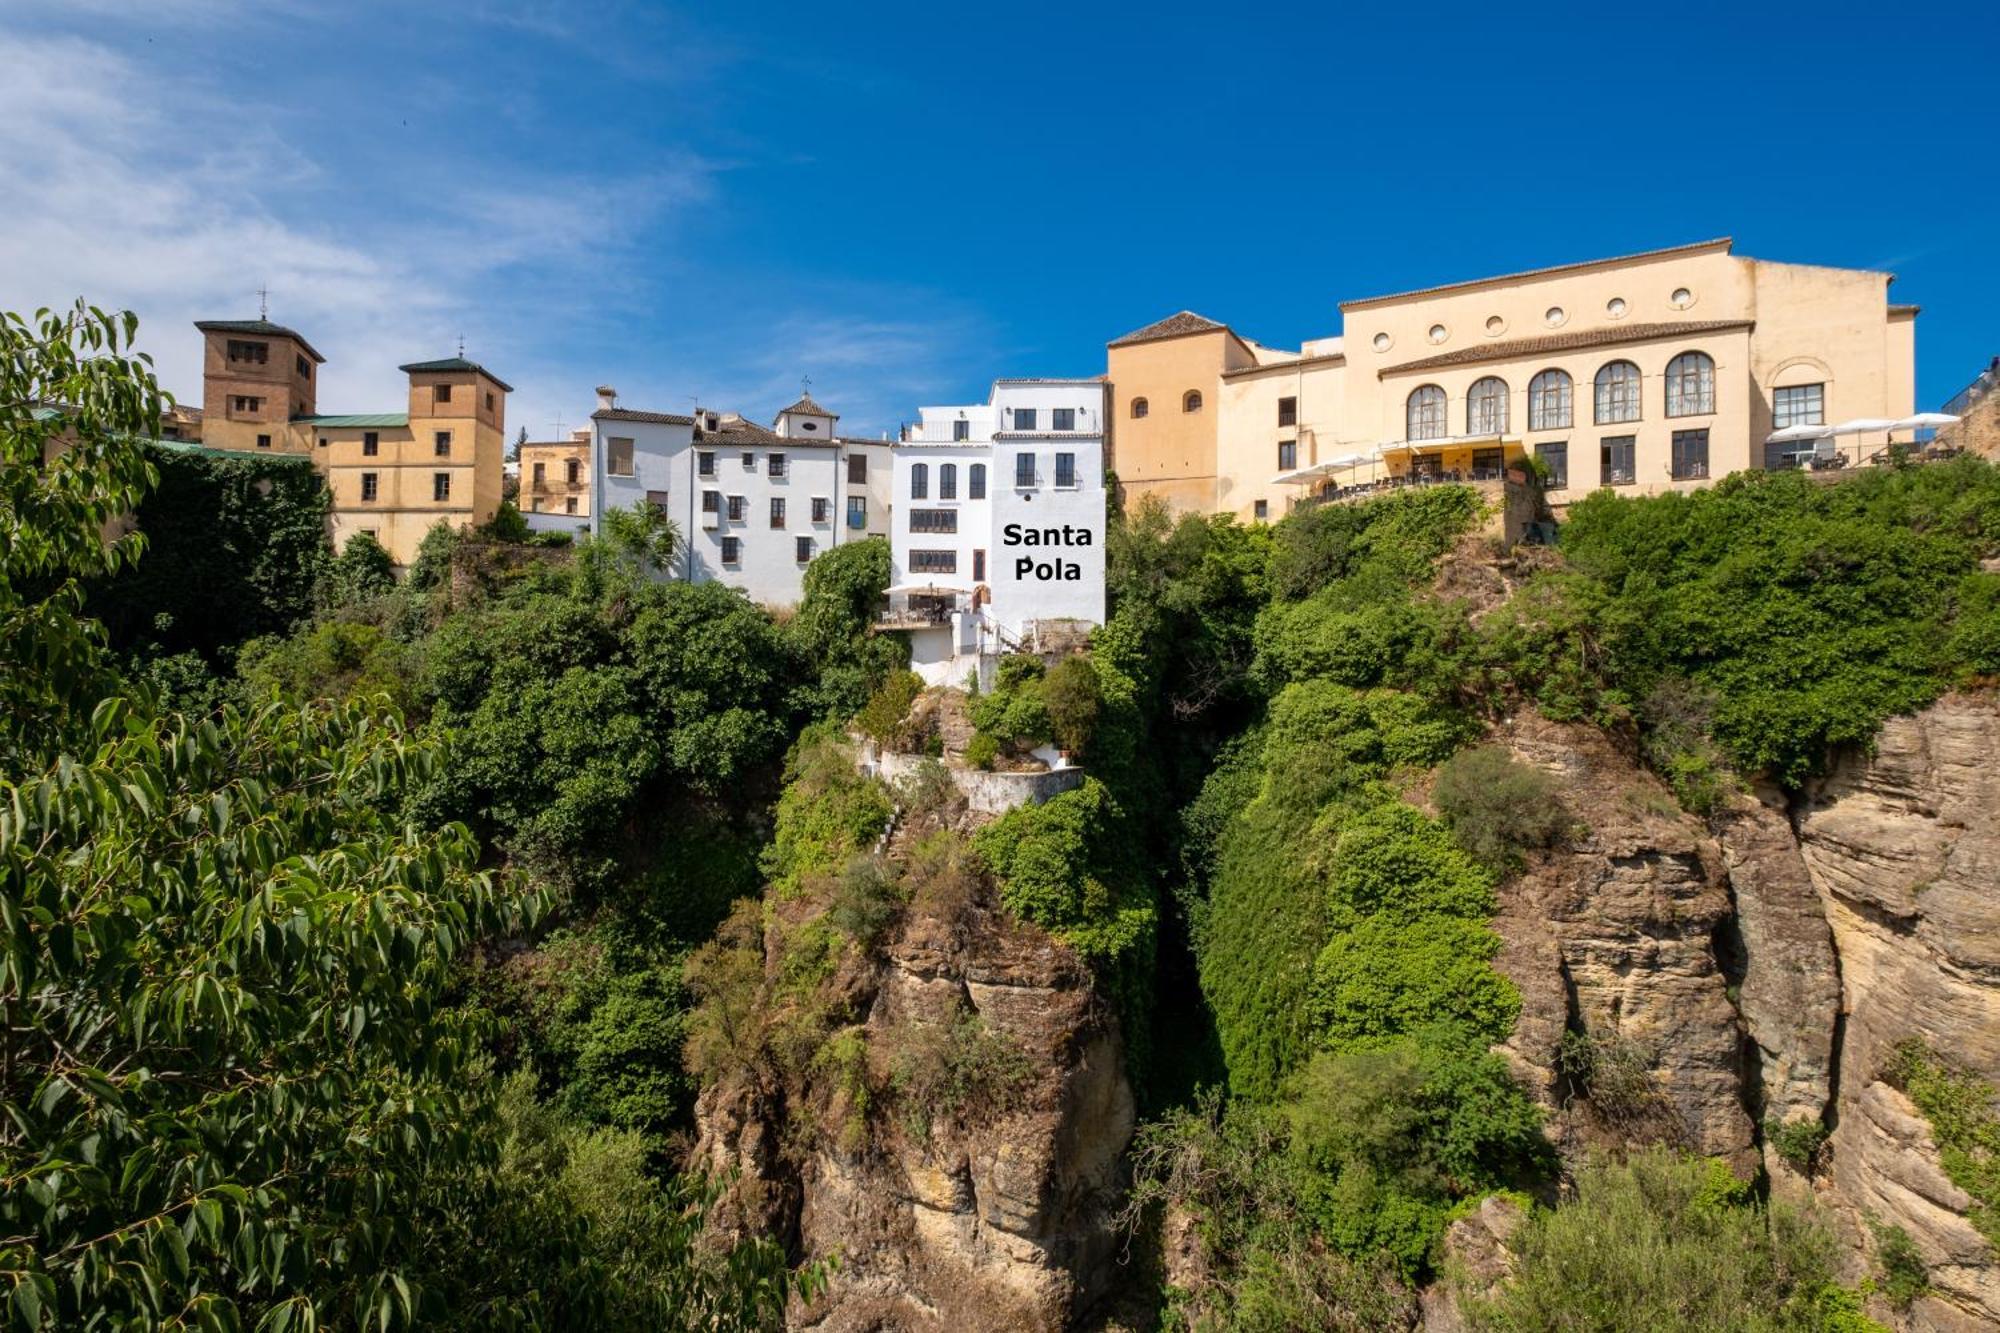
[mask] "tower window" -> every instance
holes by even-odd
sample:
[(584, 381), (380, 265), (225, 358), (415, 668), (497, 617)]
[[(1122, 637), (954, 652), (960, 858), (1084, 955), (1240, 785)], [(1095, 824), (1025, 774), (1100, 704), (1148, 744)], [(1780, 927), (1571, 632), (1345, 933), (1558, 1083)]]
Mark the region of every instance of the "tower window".
[(434, 402), (439, 403), (445, 403), (451, 401), (452, 385), (445, 383), (439, 383), (434, 386)]
[(451, 454), (452, 438), (451, 431), (435, 431), (434, 440), (434, 455), (440, 457), (447, 457)]
[(435, 502), (448, 502), (451, 497), (451, 474), (447, 472), (438, 472), (433, 475), (433, 497)]

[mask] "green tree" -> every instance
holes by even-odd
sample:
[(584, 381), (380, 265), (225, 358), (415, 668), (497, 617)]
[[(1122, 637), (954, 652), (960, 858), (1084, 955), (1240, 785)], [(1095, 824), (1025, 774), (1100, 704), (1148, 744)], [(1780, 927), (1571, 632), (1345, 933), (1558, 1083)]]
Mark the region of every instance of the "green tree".
[(608, 509), (600, 518), (600, 542), (623, 566), (649, 578), (669, 571), (680, 538), (677, 527), (662, 508), (642, 499), (629, 507)]
[(325, 607), (339, 607), (360, 603), (389, 592), (394, 586), (394, 564), (391, 556), (372, 535), (362, 532), (350, 536), (339, 554), (330, 561), (318, 591), (318, 601)]
[(73, 735), (92, 704), (114, 687), (103, 628), (83, 615), (85, 581), (116, 573), (140, 555), (145, 538), (120, 526), (158, 476), (133, 439), (155, 429), (165, 402), (147, 358), (123, 355), (137, 330), (136, 316), (107, 314), (81, 302), (65, 313), (38, 311), (32, 322), (12, 312), (0, 314), (0, 771), (21, 772)]

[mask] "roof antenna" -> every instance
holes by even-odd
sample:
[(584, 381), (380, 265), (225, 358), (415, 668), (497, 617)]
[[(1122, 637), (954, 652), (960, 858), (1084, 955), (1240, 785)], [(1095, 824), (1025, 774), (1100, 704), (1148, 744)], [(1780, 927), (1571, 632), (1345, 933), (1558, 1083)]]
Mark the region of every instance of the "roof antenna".
[(260, 304), (260, 312), (259, 317), (260, 321), (268, 321), (268, 289), (260, 286), (258, 293)]
[(463, 360), (465, 347), (464, 335), (461, 331), (458, 337), (458, 357)]

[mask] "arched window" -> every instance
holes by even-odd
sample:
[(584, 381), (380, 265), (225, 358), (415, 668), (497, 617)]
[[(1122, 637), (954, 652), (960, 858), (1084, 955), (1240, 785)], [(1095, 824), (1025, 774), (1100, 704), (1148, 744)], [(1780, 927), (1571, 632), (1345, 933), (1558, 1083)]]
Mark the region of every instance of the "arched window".
[(1446, 395), (1441, 387), (1434, 385), (1424, 385), (1413, 391), (1407, 401), (1406, 424), (1406, 438), (1412, 441), (1444, 438), (1447, 433), (1446, 410)]
[(973, 463), (969, 465), (968, 486), (968, 498), (973, 501), (986, 499), (987, 470), (984, 463)]
[(1201, 392), (1197, 390), (1189, 390), (1183, 396), (1183, 409), (1185, 413), (1195, 413), (1202, 410), (1203, 400)]
[(927, 499), (928, 491), (928, 466), (923, 463), (913, 463), (910, 472), (910, 499)]
[(1539, 373), (1530, 382), (1528, 398), (1528, 427), (1530, 431), (1569, 429), (1573, 423), (1573, 383), (1570, 375), (1564, 371), (1552, 368)]
[(1136, 397), (1131, 400), (1130, 409), (1130, 414), (1133, 419), (1143, 418), (1148, 415), (1149, 407), (1148, 400), (1144, 397)]
[(1699, 351), (1689, 351), (1676, 356), (1668, 365), (1666, 375), (1666, 416), (1673, 417), (1710, 414), (1714, 413), (1714, 363), (1708, 355)]
[(1499, 435), (1509, 430), (1509, 388), (1503, 379), (1489, 376), (1481, 378), (1472, 385), (1467, 395), (1467, 433), (1471, 435)]
[(1641, 377), (1638, 367), (1631, 362), (1622, 360), (1608, 363), (1597, 372), (1594, 384), (1594, 423), (1611, 424), (1640, 421), (1641, 417)]
[(957, 498), (957, 468), (955, 464), (947, 463), (939, 465), (939, 475), (938, 498), (942, 500), (951, 500)]

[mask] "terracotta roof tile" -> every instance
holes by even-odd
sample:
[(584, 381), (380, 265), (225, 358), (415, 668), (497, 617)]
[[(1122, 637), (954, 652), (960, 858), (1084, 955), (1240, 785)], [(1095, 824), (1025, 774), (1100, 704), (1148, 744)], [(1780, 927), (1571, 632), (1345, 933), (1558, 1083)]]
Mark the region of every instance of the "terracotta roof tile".
[(593, 411), (593, 419), (672, 425), (694, 425), (692, 416), (616, 408)]
[(1198, 333), (1227, 330), (1227, 326), (1187, 310), (1183, 310), (1173, 315), (1113, 340), (1107, 346), (1116, 347)]
[(1383, 368), (1377, 378), (1452, 366), (1537, 357), (1584, 348), (1616, 345), (1752, 328), (1754, 320), (1720, 320), (1647, 323), (1487, 343)]

